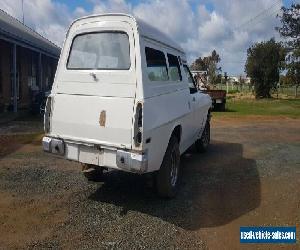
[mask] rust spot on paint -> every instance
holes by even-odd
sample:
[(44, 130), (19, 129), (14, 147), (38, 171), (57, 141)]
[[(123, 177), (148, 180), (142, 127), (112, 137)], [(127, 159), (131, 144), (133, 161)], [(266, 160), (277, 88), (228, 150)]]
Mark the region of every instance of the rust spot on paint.
[(99, 122), (100, 126), (105, 127), (106, 119), (106, 111), (102, 110), (104, 111), (101, 111), (99, 119)]

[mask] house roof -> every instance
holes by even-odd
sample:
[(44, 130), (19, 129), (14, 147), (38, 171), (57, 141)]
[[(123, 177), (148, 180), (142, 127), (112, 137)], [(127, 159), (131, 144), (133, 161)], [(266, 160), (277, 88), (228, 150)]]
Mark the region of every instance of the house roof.
[(36, 50), (54, 57), (58, 58), (60, 54), (60, 48), (49, 40), (39, 34), (16, 19), (0, 9), (0, 39), (2, 39), (16, 42), (18, 45), (23, 46)]

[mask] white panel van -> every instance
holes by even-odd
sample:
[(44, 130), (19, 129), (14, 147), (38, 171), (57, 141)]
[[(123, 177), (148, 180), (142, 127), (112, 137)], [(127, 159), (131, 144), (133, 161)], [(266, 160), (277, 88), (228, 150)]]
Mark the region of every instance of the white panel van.
[(83, 163), (83, 171), (88, 180), (96, 179), (101, 175), (103, 170), (108, 168), (143, 174), (152, 172), (156, 179), (157, 192), (164, 197), (172, 197), (176, 194), (180, 172), (180, 157), (191, 145), (196, 144), (196, 148), (201, 152), (207, 149), (210, 139), (210, 114), (211, 100), (209, 96), (198, 91), (188, 67), (185, 54), (181, 47), (159, 31), (130, 15), (122, 14), (105, 14), (84, 17), (74, 21), (68, 30), (60, 58), (54, 82), (51, 93), (47, 100), (44, 121), (45, 136), (43, 140), (43, 147), (44, 151), (63, 156), (69, 160), (77, 161)]

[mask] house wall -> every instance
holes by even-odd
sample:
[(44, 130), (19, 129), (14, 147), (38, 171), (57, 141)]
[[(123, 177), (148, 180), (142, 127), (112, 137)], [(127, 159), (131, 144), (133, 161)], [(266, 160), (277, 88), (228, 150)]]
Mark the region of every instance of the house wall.
[[(31, 104), (34, 100), (36, 94), (41, 91), (47, 91), (51, 89), (55, 72), (56, 70), (58, 60), (42, 54), (41, 60), (42, 59), (41, 67), (42, 75), (39, 71), (39, 53), (23, 47), (17, 46), (17, 68), (19, 83), (19, 89), (18, 108), (19, 110), (26, 109), (30, 109)], [(12, 86), (12, 81), (13, 77), (12, 70), (12, 58), (13, 44), (2, 40), (0, 40), (0, 112), (8, 111), (12, 110), (13, 99)]]
[(11, 45), (8, 43), (0, 40), (0, 86), (1, 84), (0, 91), (0, 112), (4, 110), (5, 105), (10, 102), (10, 83), (9, 85), (10, 79), (10, 57)]

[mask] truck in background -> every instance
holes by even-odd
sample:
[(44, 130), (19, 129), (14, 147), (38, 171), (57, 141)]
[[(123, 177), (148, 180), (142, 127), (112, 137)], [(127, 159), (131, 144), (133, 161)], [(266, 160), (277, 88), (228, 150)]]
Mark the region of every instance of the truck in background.
[(212, 100), (212, 109), (216, 111), (225, 111), (226, 109), (226, 92), (225, 90), (215, 89), (209, 84), (208, 83), (207, 71), (202, 71), (195, 70), (190, 72), (192, 73), (198, 89), (203, 92), (209, 94)]

